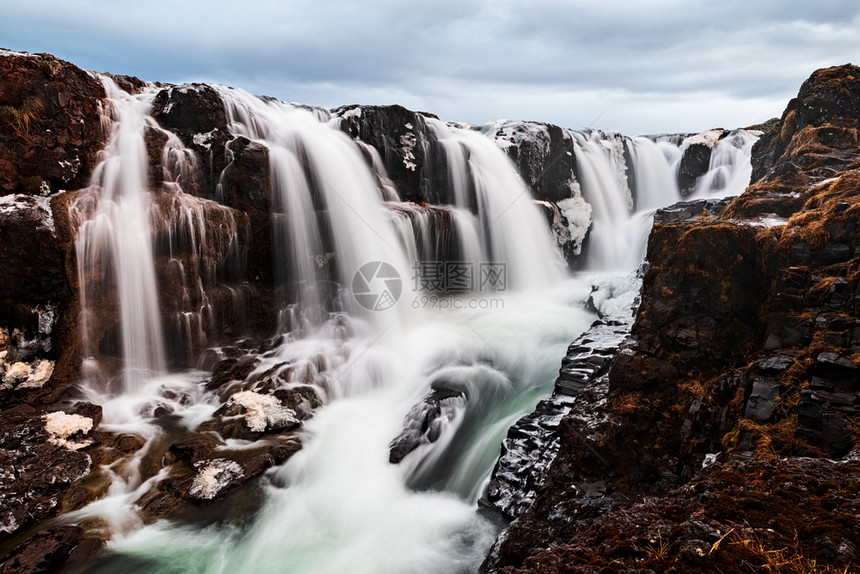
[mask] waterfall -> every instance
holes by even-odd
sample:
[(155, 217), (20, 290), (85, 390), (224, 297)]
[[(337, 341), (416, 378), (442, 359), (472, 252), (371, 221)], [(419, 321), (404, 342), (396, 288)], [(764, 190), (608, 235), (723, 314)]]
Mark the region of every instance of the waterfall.
[[(245, 354), (256, 366), (212, 391), (210, 373), (186, 369), (203, 348), (217, 344), (217, 297), (241, 297), (248, 221), (240, 212), (184, 193), (199, 168), (193, 153), (148, 115), (155, 87), (130, 96), (105, 78), (112, 111), (109, 142), (89, 187), (73, 201), (84, 341), (87, 357), (111, 357), (110, 340), (120, 341), (121, 387), (91, 383), (85, 391), (105, 408), (104, 430), (142, 436), (145, 447), (104, 471), (112, 481), (108, 495), (67, 519), (103, 518), (110, 551), (92, 565), (92, 572), (187, 570), (211, 572), (383, 573), (475, 572), (498, 529), (475, 511), (508, 428), (551, 390), (564, 349), (595, 317), (581, 306), (590, 288), (580, 277), (565, 277), (549, 228), (529, 190), (501, 148), (483, 132), (426, 118), (446, 167), (445, 180), (450, 206), (402, 202), (375, 150), (348, 137), (328, 113), (214, 85), (226, 111), (228, 138), (247, 138), (266, 153), (271, 194), (272, 256), (276, 274), (278, 334)], [(238, 391), (249, 391), (272, 401), (299, 388), (319, 401), (301, 430), (302, 451), (240, 491), (261, 509), (234, 521), (231, 502), (210, 506), (214, 521), (204, 524), (184, 516), (142, 527), (132, 505), (169, 475), (167, 469), (155, 471), (170, 441), (195, 431), (213, 439), (218, 457), (266, 447), (279, 439), (273, 434), (240, 443), (203, 424), (232, 417), (223, 408)], [(566, 131), (577, 165), (570, 182), (571, 197), (557, 202), (570, 224), (591, 225), (588, 256), (592, 269), (631, 269), (641, 260), (653, 210), (678, 198), (671, 165), (680, 156), (677, 144), (596, 131)], [(733, 186), (749, 143), (741, 136), (712, 156), (714, 175), (704, 194)], [(473, 273), (465, 289), (449, 293), (451, 276), (421, 276), (449, 269)], [(160, 160), (147, 147), (147, 133), (161, 136)], [(484, 289), (482, 272), (490, 266), (502, 280)], [(168, 423), (153, 414), (162, 409), (172, 413)], [(150, 181), (155, 168), (163, 172), (163, 182)], [(178, 345), (188, 357), (171, 361)], [(223, 358), (223, 348), (207, 350)]]
[(639, 137), (631, 140), (630, 148), (632, 161), (634, 166), (635, 182), (636, 211), (646, 211), (653, 210), (670, 205), (680, 200), (680, 193), (671, 168), (671, 158), (666, 155), (659, 145), (644, 137)]
[(736, 130), (714, 144), (710, 159), (708, 171), (699, 181), (692, 197), (706, 197), (710, 198), (740, 195), (749, 183), (752, 170), (752, 166), (750, 161), (752, 146), (758, 138), (746, 130)]
[[(303, 324), (319, 325), (324, 319), (328, 302), (320, 300), (320, 282), (328, 280), (340, 285), (349, 285), (357, 271), (367, 262), (385, 262), (394, 267), (401, 277), (407, 276), (409, 266), (394, 229), (389, 223), (374, 174), (367, 166), (358, 148), (347, 136), (320, 119), (328, 117), (306, 109), (272, 100), (265, 101), (240, 90), (218, 87), (218, 91), (225, 104), (231, 133), (262, 143), (268, 149), (273, 202), (274, 250), (282, 288), (292, 281), (296, 283)], [(345, 302), (351, 315), (369, 318), (364, 309), (346, 297)]]
[[(453, 190), (456, 207), (462, 210), (474, 210), (484, 232), (484, 240), (480, 243), (482, 254), (487, 254), (491, 261), (504, 263), (507, 267), (510, 286), (514, 288), (531, 288), (546, 287), (561, 279), (561, 268), (548, 231), (529, 191), (510, 162), (492, 141), (479, 132), (468, 129), (448, 126), (437, 120), (428, 119), (428, 123), (443, 150), (448, 167), (448, 174)], [(547, 257), (535, 257), (540, 253)]]
[[(78, 224), (78, 233), (75, 241), (81, 304), (81, 323), (85, 358), (97, 355), (91, 327), (103, 301), (100, 293), (105, 282), (115, 281), (119, 308), (119, 323), (124, 369), (124, 384), (129, 391), (139, 390), (149, 376), (161, 374), (165, 371), (166, 362), (152, 249), (151, 206), (147, 172), (147, 156), (144, 132), (148, 111), (154, 92), (150, 90), (136, 97), (120, 90), (112, 79), (102, 76), (112, 115), (107, 147), (93, 174), (91, 187), (72, 205), (72, 220)], [(92, 277), (99, 271), (112, 274), (110, 278)]]
[[(179, 427), (195, 428), (211, 411), (214, 400), (199, 388), (200, 373), (170, 373), (172, 364), (191, 365), (218, 329), (220, 315), (212, 303), (212, 297), (231, 299), (230, 314), (241, 316), (245, 298), (242, 287), (224, 283), (244, 276), (244, 249), (239, 228), (247, 224), (246, 217), (212, 201), (185, 194), (181, 186), (191, 183), (197, 160), (174, 135), (160, 128), (149, 113), (157, 88), (149, 85), (135, 96), (124, 91), (108, 76), (100, 76), (108, 97), (108, 111), (102, 121), (108, 139), (87, 189), (75, 193), (69, 204), (69, 217), (75, 231), (84, 379), (81, 388), (87, 399), (103, 407), (102, 431), (133, 434), (145, 441), (139, 451), (104, 468), (110, 483), (106, 497), (70, 515), (68, 519), (100, 517), (114, 534), (140, 525), (132, 503), (166, 474), (146, 477), (140, 468), (166, 434), (155, 419), (158, 412), (176, 415)], [(161, 149), (148, 149), (147, 134), (164, 141)], [(159, 184), (152, 181), (153, 170), (158, 170)]]

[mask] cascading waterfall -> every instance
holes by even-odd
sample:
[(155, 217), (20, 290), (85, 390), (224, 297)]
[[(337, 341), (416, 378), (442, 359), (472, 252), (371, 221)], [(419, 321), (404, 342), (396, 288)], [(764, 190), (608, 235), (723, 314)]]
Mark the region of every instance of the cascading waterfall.
[[(558, 281), (562, 277), (558, 258), (553, 256), (552, 240), (528, 190), (509, 161), (491, 141), (480, 133), (472, 130), (448, 126), (437, 120), (427, 119), (444, 152), (454, 196), (455, 206), (466, 212), (474, 207), (476, 214), (486, 238), (481, 244), (481, 255), (488, 261), (504, 262), (507, 266), (510, 286), (517, 289), (545, 287)], [(548, 254), (548, 259), (534, 257), (537, 253)]]
[[(91, 326), (99, 305), (98, 296), (105, 281), (115, 281), (119, 306), (124, 383), (128, 391), (139, 390), (149, 376), (164, 373), (166, 363), (153, 258), (150, 221), (151, 201), (149, 197), (146, 146), (143, 135), (152, 92), (135, 97), (120, 90), (112, 79), (103, 76), (102, 81), (108, 96), (114, 117), (104, 156), (94, 171), (91, 188), (72, 206), (72, 219), (78, 226), (76, 245), (81, 301), (81, 318), (85, 358), (97, 355), (92, 338)], [(112, 273), (112, 277), (99, 280), (87, 275), (95, 270)]]
[(677, 183), (670, 168), (673, 157), (667, 157), (662, 148), (647, 138), (639, 137), (631, 140), (630, 153), (635, 175), (635, 187), (636, 211), (651, 211), (677, 202), (680, 197)]
[[(585, 133), (568, 131), (573, 140), (577, 166), (577, 182), (583, 198), (591, 204), (593, 223), (589, 233), (589, 250), (587, 254), (587, 268), (602, 271), (623, 271), (635, 268), (644, 257), (654, 211), (682, 200), (677, 183), (677, 173), (683, 153), (691, 138), (659, 139), (655, 142), (645, 137), (625, 138), (626, 156), (619, 149), (619, 134), (593, 131)], [(744, 130), (737, 130), (713, 144), (709, 169), (698, 181), (695, 191), (687, 199), (718, 198), (740, 194), (749, 182), (751, 172), (750, 155), (756, 136)]]
[[(140, 466), (151, 454), (155, 443), (166, 438), (153, 419), (157, 410), (174, 413), (180, 421), (178, 426), (195, 427), (210, 413), (213, 400), (199, 389), (200, 373), (169, 374), (170, 350), (183, 365), (206, 346), (208, 333), (215, 329), (216, 318), (208, 294), (221, 286), (231, 292), (233, 311), (241, 310), (241, 290), (219, 284), (223, 269), (243, 267), (243, 249), (240, 243), (237, 217), (231, 210), (214, 202), (184, 194), (181, 187), (195, 169), (195, 158), (174, 135), (161, 129), (148, 113), (158, 88), (148, 86), (135, 96), (124, 91), (109, 77), (100, 76), (108, 96), (109, 112), (102, 121), (109, 141), (93, 174), (90, 187), (77, 193), (69, 205), (70, 220), (75, 228), (84, 370), (83, 391), (90, 401), (103, 406), (103, 430), (136, 435), (145, 440), (144, 446), (126, 460), (117, 461), (103, 470), (111, 481), (106, 497), (70, 515), (66, 519), (97, 517), (104, 520), (111, 532), (123, 532), (140, 524), (130, 504), (165, 474), (145, 478)], [(161, 158), (162, 183), (157, 191), (150, 180), (146, 134), (150, 130), (160, 133), (166, 141)], [(163, 321), (161, 308), (165, 305), (173, 309), (173, 321)]]
[(698, 182), (693, 196), (710, 198), (731, 196), (741, 194), (749, 183), (752, 170), (750, 159), (752, 146), (758, 138), (753, 134), (745, 130), (736, 130), (714, 144), (707, 173)]
[[(229, 119), (231, 132), (263, 143), (269, 150), (276, 243), (273, 247), (281, 274), (280, 281), (285, 284), (290, 278), (297, 281), (302, 315), (312, 326), (323, 321), (325, 302), (320, 300), (320, 282), (326, 278), (340, 285), (349, 285), (358, 269), (367, 262), (384, 261), (393, 266), (403, 276), (407, 275), (408, 265), (393, 229), (388, 223), (375, 178), (351, 140), (320, 120), (328, 118), (302, 108), (276, 101), (264, 101), (240, 90), (219, 88)], [(365, 315), (364, 310), (347, 299), (346, 304), (351, 315)], [(334, 269), (327, 275), (329, 254), (334, 255)]]
[[(182, 194), (182, 182), (193, 169), (193, 156), (169, 133), (162, 163), (167, 176), (160, 194), (149, 191), (144, 133), (158, 127), (147, 112), (155, 90), (131, 97), (106, 79), (115, 114), (109, 145), (90, 190), (75, 203), (84, 333), (102, 286), (92, 270), (116, 269), (118, 300), (141, 301), (147, 306), (120, 315), (121, 340), (138, 343), (139, 349), (123, 349), (125, 391), (104, 399), (108, 430), (138, 434), (151, 443), (168, 440), (147, 415), (155, 405), (169, 404), (183, 427), (193, 431), (237, 390), (263, 393), (309, 386), (324, 404), (303, 427), (303, 449), (257, 484), (261, 510), (241, 524), (218, 522), (203, 525), (179, 519), (140, 528), (129, 516), (130, 504), (166, 475), (144, 476), (139, 470), (149, 446), (127, 465), (137, 472), (111, 469), (119, 477), (108, 496), (70, 517), (112, 516), (110, 553), (92, 566), (91, 571), (293, 572), (298, 573), (356, 572), (383, 573), (475, 572), (497, 529), (474, 511), (508, 427), (550, 391), (564, 349), (595, 317), (580, 307), (589, 289), (579, 278), (565, 278), (549, 231), (528, 190), (501, 149), (481, 132), (427, 119), (446, 161), (452, 205), (427, 206), (401, 202), (374, 151), (348, 138), (327, 114), (217, 86), (234, 136), (246, 137), (267, 149), (272, 196), (273, 249), (281, 292), (278, 342), (243, 381), (232, 381), (222, 397), (204, 390), (205, 372), (168, 372), (155, 271), (160, 253), (179, 294), (177, 326), (196, 349), (206, 342), (213, 311), (209, 295), (218, 280), (210, 259), (178, 256), (173, 247), (192, 253), (214, 252), (222, 265), (241, 267), (240, 223), (229, 209)], [(630, 270), (640, 261), (652, 210), (678, 199), (671, 166), (678, 148), (604, 132), (570, 132), (576, 156), (578, 186), (593, 211), (589, 258), (593, 267)], [(437, 296), (416, 271), (423, 263), (494, 264), (504, 268), (504, 281), (485, 292), (478, 285), (456, 296)], [(348, 291), (357, 272), (375, 261), (393, 266), (404, 291), (389, 309), (370, 310)], [(390, 445), (406, 428), (419, 435), (398, 464), (390, 464)], [(438, 409), (437, 425), (423, 435), (420, 423), (431, 409)], [(726, 148), (730, 175), (744, 157)], [(125, 293), (122, 273), (128, 273), (138, 282)], [(208, 221), (218, 221), (223, 235), (207, 229)], [(372, 289), (388, 288), (385, 281), (375, 281)]]
[(622, 188), (616, 175), (622, 167), (613, 164), (598, 144), (577, 132), (573, 132), (578, 169), (578, 176), (583, 196), (591, 205), (593, 222), (590, 232), (590, 250), (587, 256), (589, 265), (606, 269), (616, 269), (623, 266), (628, 260), (632, 246), (626, 240), (626, 229), (630, 214), (628, 199), (630, 195), (626, 185)]

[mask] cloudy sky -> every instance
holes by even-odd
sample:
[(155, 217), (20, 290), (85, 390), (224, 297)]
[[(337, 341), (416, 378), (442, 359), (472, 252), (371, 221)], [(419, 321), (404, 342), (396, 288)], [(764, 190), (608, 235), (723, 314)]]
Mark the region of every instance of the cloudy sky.
[(91, 70), (133, 75), (149, 80), (169, 82), (213, 81), (288, 100), (329, 107), (345, 104), (397, 104), (435, 113), (444, 119), (479, 123), (500, 118), (540, 120), (575, 128), (590, 126), (635, 134), (688, 131), (749, 125), (779, 115), (805, 78), (816, 68), (860, 61), (860, 3), (856, 0), (709, 0), (432, 0), (245, 0), (137, 0), (5, 0), (0, 25), (0, 48), (49, 53)]

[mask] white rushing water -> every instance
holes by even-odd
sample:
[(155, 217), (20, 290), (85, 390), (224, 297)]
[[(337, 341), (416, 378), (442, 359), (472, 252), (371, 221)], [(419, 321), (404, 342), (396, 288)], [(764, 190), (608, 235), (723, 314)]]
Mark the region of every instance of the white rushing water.
[(149, 196), (146, 144), (143, 136), (153, 92), (134, 97), (120, 90), (112, 79), (103, 77), (102, 81), (109, 98), (113, 121), (106, 117), (102, 124), (110, 130), (107, 148), (94, 171), (90, 190), (78, 199), (72, 209), (72, 219), (79, 224), (76, 242), (81, 300), (81, 316), (85, 357), (93, 355), (90, 324), (98, 310), (97, 293), (104, 282), (86, 276), (96, 270), (112, 269), (119, 300), (119, 318), (126, 390), (133, 392), (140, 389), (147, 377), (164, 373), (166, 361), (153, 259), (150, 220), (152, 202)]
[[(82, 390), (87, 399), (103, 407), (102, 430), (141, 437), (146, 444), (132, 456), (103, 468), (111, 482), (106, 497), (65, 519), (99, 517), (105, 520), (109, 532), (124, 532), (141, 524), (131, 504), (156, 480), (143, 476), (140, 468), (157, 442), (164, 439), (164, 431), (152, 421), (158, 408), (175, 414), (177, 426), (192, 430), (210, 415), (216, 400), (201, 389), (202, 372), (169, 373), (165, 334), (171, 332), (180, 347), (192, 354), (203, 349), (215, 319), (206, 293), (218, 280), (213, 266), (239, 256), (237, 224), (233, 212), (219, 204), (184, 194), (181, 187), (195, 160), (174, 135), (159, 128), (149, 113), (157, 89), (149, 86), (136, 96), (122, 91), (110, 77), (100, 77), (108, 96), (108, 109), (102, 122), (109, 141), (93, 174), (90, 187), (78, 193), (70, 203), (69, 214), (76, 231), (75, 243), (77, 259), (84, 361)], [(162, 317), (155, 244), (159, 233), (163, 238), (167, 273), (160, 284), (176, 284), (172, 326), (163, 324)], [(161, 160), (164, 179), (156, 193), (151, 184), (145, 135), (147, 130), (160, 131), (166, 140)], [(110, 356), (115, 346), (122, 366), (116, 374), (93, 358), (99, 354)]]
[[(89, 398), (104, 407), (104, 430), (141, 436), (147, 443), (136, 455), (105, 469), (112, 482), (107, 496), (65, 519), (102, 518), (111, 537), (108, 554), (92, 565), (92, 572), (423, 573), (475, 572), (497, 531), (476, 509), (508, 427), (550, 392), (566, 347), (596, 318), (582, 307), (591, 285), (577, 277), (566, 277), (548, 227), (529, 191), (501, 149), (481, 132), (426, 119), (445, 156), (454, 205), (426, 206), (400, 202), (377, 154), (350, 140), (327, 114), (217, 86), (233, 133), (267, 148), (272, 189), (273, 256), (278, 274), (280, 343), (262, 356), (262, 362), (245, 381), (231, 381), (228, 389), (270, 394), (272, 387), (310, 386), (324, 404), (302, 428), (303, 449), (252, 486), (241, 487), (259, 508), (235, 520), (176, 519), (142, 527), (133, 503), (167, 475), (165, 469), (151, 477), (142, 470), (171, 434), (153, 416), (158, 407), (173, 412), (172, 430), (193, 430), (229, 398), (205, 391), (206, 372), (168, 373), (163, 332), (183, 332), (190, 352), (206, 344), (214, 320), (208, 294), (220, 280), (193, 254), (214, 249), (222, 263), (239, 253), (236, 214), (216, 204), (184, 195), (181, 186), (195, 158), (169, 133), (162, 163), (167, 181), (156, 191), (148, 180), (145, 130), (160, 129), (148, 114), (155, 88), (132, 97), (105, 78), (112, 109), (109, 144), (88, 191), (74, 203), (84, 334), (104, 296), (105, 279), (89, 277), (93, 270), (112, 270), (119, 304), (120, 376), (111, 383), (92, 375), (84, 385)], [(610, 132), (570, 132), (576, 153), (578, 194), (570, 207), (593, 213), (589, 257), (593, 268), (630, 271), (641, 261), (653, 210), (679, 198), (671, 166), (679, 150), (641, 138), (631, 140)], [(434, 434), (396, 464), (389, 463), (389, 445), (432, 396), (441, 396)], [(744, 177), (734, 171), (746, 148), (734, 146), (714, 153), (714, 168), (725, 172), (709, 180), (704, 195), (727, 189)], [(162, 259), (180, 287), (175, 326), (162, 324), (156, 271)], [(423, 265), (447, 263), (472, 282), (455, 296), (427, 286)], [(358, 273), (372, 293), (385, 294), (371, 305), (350, 290)], [(153, 251), (158, 234), (168, 237), (169, 250)], [(618, 304), (601, 300), (602, 309), (629, 306), (627, 299)], [(224, 440), (222, 449), (254, 447)], [(93, 355), (98, 342), (86, 339), (83, 346)], [(213, 236), (210, 220), (226, 233)]]
[[(347, 571), (372, 573), (475, 572), (496, 530), (475, 512), (475, 503), (499, 450), (498, 446), (508, 427), (547, 391), (555, 377), (557, 359), (575, 335), (589, 325), (593, 317), (575, 305), (586, 293), (583, 283), (567, 281), (551, 291), (504, 297), (504, 310), (422, 311), (420, 325), (404, 328), (392, 327), (381, 339), (354, 339), (352, 356), (333, 370), (340, 396), (305, 425), (305, 449), (270, 475), (271, 485), (265, 487), (262, 511), (246, 526), (213, 524), (206, 528), (165, 523), (137, 530), (111, 544), (122, 556), (106, 561), (103, 572), (134, 566), (135, 571), (168, 572), (262, 572), (330, 573)], [(415, 465), (389, 463), (388, 443), (399, 433), (408, 410), (441, 378), (452, 384), (469, 380), (468, 398), (474, 412), (462, 412), (449, 431), (448, 440), (439, 440), (429, 452), (416, 452), (417, 457), (453, 457), (458, 463), (421, 491), (406, 486)], [(333, 344), (329, 339), (298, 343), (319, 350)], [(281, 352), (293, 352), (288, 345)]]

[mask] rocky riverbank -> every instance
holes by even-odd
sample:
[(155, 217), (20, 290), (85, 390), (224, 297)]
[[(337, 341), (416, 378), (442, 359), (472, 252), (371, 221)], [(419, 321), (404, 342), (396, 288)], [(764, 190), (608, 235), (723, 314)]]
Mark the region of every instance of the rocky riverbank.
[(607, 402), (591, 415), (602, 421), (598, 428), (571, 415), (559, 422), (560, 447), (535, 501), (500, 537), (484, 569), (494, 572), (634, 572), (854, 571), (860, 563), (858, 509), (860, 502), (860, 468), (857, 462), (860, 348), (858, 310), (860, 247), (860, 189), (858, 135), (860, 124), (860, 68), (851, 65), (816, 71), (753, 149), (754, 181), (745, 193), (726, 206), (684, 206), (662, 212), (650, 237), (640, 305), (631, 332), (609, 367)]

